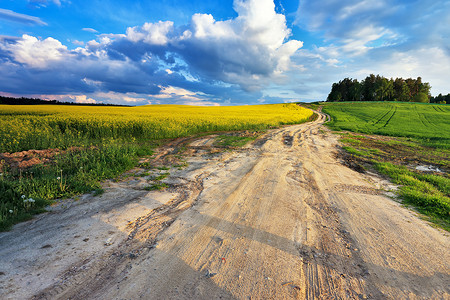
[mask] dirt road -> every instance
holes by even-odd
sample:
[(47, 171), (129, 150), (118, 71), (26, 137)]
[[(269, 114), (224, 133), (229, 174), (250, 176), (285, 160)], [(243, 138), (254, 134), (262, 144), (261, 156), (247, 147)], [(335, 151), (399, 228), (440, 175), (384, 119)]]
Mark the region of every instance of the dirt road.
[[(182, 170), (172, 168), (164, 181), (170, 187), (163, 191), (144, 191), (145, 177), (138, 177), (132, 180), (106, 183), (106, 192), (98, 197), (87, 195), (76, 201), (68, 200), (52, 208), (51, 212), (37, 217), (32, 221), (17, 225), (11, 232), (0, 234), (0, 299), (287, 299), (450, 299), (450, 246), (448, 234), (432, 227), (413, 213), (385, 195), (388, 183), (375, 176), (356, 172), (342, 165), (337, 156), (337, 138), (321, 126), (325, 117), (321, 115), (315, 122), (274, 130), (245, 148), (231, 152), (214, 153), (208, 150), (212, 137), (190, 142), (188, 167)], [(157, 159), (171, 152), (167, 147)]]

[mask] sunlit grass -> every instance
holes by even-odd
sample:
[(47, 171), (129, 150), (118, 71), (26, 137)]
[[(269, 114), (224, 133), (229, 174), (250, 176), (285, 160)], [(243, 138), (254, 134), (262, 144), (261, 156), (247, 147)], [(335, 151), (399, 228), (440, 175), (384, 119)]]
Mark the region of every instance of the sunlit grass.
[(405, 203), (413, 205), (421, 212), (438, 220), (445, 229), (450, 230), (450, 202), (449, 193), (450, 179), (440, 176), (428, 174), (424, 175), (417, 172), (412, 172), (405, 167), (386, 162), (375, 162), (376, 169), (382, 173), (389, 176), (393, 182), (400, 185), (399, 193)]
[[(450, 168), (450, 133), (450, 107), (441, 105), (427, 105), (412, 103), (368, 103), (354, 102), (352, 103), (339, 103), (327, 104), (323, 109), (332, 116), (331, 128), (337, 130), (346, 130), (365, 134), (343, 133), (340, 141), (345, 144), (342, 148), (365, 168), (372, 168), (389, 177), (392, 182), (399, 185), (398, 194), (404, 203), (413, 206), (432, 221), (450, 232), (450, 181), (448, 173), (425, 174), (413, 168), (418, 164), (430, 164), (445, 169)], [(368, 135), (373, 133), (388, 135), (392, 137)]]
[(335, 130), (346, 130), (370, 134), (376, 134), (392, 136), (411, 137), (420, 140), (422, 144), (442, 148), (450, 148), (450, 105), (410, 103), (386, 102), (350, 102), (345, 103), (339, 103), (327, 104), (323, 107), (323, 111), (331, 115), (333, 120), (328, 125)]

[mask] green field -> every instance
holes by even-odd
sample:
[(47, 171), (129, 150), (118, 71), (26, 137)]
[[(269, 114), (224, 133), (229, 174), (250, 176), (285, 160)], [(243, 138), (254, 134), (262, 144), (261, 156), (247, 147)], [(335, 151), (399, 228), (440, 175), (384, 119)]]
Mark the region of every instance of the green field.
[[(246, 130), (259, 131), (284, 125), (306, 122), (313, 117), (313, 112), (294, 104), (267, 105), (223, 107), (203, 107), (172, 105), (158, 105), (135, 107), (103, 107), (43, 105), (0, 105), (0, 230), (8, 229), (13, 223), (30, 218), (32, 214), (40, 212), (55, 199), (67, 197), (92, 191), (101, 192), (100, 180), (114, 177), (136, 166), (139, 157), (151, 155), (153, 148), (169, 139), (204, 134), (209, 132)], [(237, 146), (251, 139), (244, 137), (222, 137), (219, 142), (225, 146)], [(18, 158), (38, 162), (30, 166), (18, 161)], [(32, 149), (46, 152), (27, 151)]]
[(336, 130), (346, 130), (370, 134), (375, 134), (393, 136), (410, 137), (418, 139), (433, 146), (446, 148), (450, 148), (450, 105), (407, 103), (381, 102), (344, 102), (344, 103), (324, 104), (323, 111), (331, 115), (332, 120), (329, 126)]
[[(347, 153), (347, 160), (357, 164), (363, 169), (373, 169), (390, 178), (392, 182), (399, 185), (398, 193), (405, 204), (411, 205), (424, 214), (432, 221), (445, 229), (450, 231), (450, 180), (448, 172), (450, 165), (450, 107), (446, 105), (410, 103), (362, 102), (324, 104), (323, 111), (331, 116), (332, 120), (329, 124), (330, 129), (339, 131), (343, 130), (348, 132), (341, 133), (342, 137), (343, 148)], [(414, 167), (430, 165), (439, 168), (442, 172), (425, 172), (419, 171)]]

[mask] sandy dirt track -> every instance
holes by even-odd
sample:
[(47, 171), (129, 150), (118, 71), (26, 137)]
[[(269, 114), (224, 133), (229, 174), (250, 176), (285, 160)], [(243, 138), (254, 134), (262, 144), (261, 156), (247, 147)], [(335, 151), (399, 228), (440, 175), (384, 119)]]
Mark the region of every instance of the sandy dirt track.
[(389, 183), (371, 174), (361, 174), (342, 165), (338, 157), (337, 138), (321, 126), (326, 117), (321, 114), (317, 121), (273, 130), (247, 147), (236, 151), (210, 154), (205, 150), (211, 143), (208, 137), (192, 142), (193, 150), (185, 170), (171, 169), (169, 177), (164, 180), (170, 187), (164, 191), (144, 191), (142, 180), (105, 183), (106, 192), (98, 197), (86, 195), (77, 201), (67, 200), (31, 221), (17, 225), (11, 232), (0, 233), (0, 299), (306, 299), (450, 299), (450, 246), (448, 234), (432, 227), (414, 213), (384, 195)]

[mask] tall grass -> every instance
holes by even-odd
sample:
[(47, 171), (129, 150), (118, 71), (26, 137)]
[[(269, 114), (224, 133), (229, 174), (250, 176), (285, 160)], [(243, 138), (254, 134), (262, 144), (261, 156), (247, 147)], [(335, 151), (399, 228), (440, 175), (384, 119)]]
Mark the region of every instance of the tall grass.
[(113, 177), (131, 168), (136, 164), (138, 156), (151, 154), (151, 150), (136, 144), (125, 144), (110, 140), (91, 148), (81, 150), (70, 150), (55, 157), (54, 163), (45, 165), (37, 165), (26, 170), (8, 169), (4, 168), (0, 177), (0, 230), (5, 230), (15, 223), (28, 219), (35, 213), (42, 212), (44, 207), (49, 204), (55, 199), (67, 197), (92, 191), (101, 192), (101, 186), (99, 181)]

